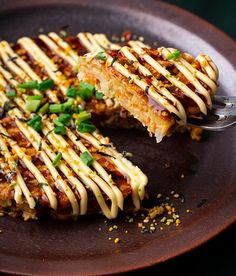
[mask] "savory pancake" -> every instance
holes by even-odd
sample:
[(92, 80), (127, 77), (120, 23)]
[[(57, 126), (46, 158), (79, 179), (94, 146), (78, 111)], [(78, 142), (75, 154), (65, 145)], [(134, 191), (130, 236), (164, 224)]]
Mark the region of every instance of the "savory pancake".
[(86, 81), (94, 85), (98, 90), (103, 91), (106, 97), (112, 99), (127, 110), (146, 127), (151, 134), (155, 134), (158, 142), (166, 135), (170, 134), (179, 126), (186, 127), (188, 117), (198, 116), (202, 114), (206, 115), (208, 110), (212, 108), (212, 99), (217, 88), (218, 70), (216, 66), (209, 56), (201, 54), (195, 58), (191, 55), (172, 48), (167, 48), (163, 47), (156, 49), (151, 48), (139, 41), (130, 41), (124, 46), (106, 43), (107, 47), (105, 47), (104, 37), (88, 34), (79, 34), (81, 41), (85, 46), (90, 48), (91, 53), (87, 54), (80, 58), (79, 65), (79, 72), (78, 77), (80, 81)]
[(42, 35), (37, 39), (21, 38), (14, 47), (5, 41), (0, 42), (0, 156), (1, 160), (0, 169), (0, 212), (14, 216), (23, 216), (25, 220), (46, 214), (62, 219), (74, 218), (89, 213), (102, 213), (108, 218), (115, 218), (119, 210), (123, 210), (125, 201), (130, 206), (132, 202), (134, 207), (138, 209), (145, 194), (145, 187), (147, 183), (147, 178), (139, 168), (135, 166), (121, 154), (117, 152), (110, 140), (99, 132), (94, 123), (103, 121), (110, 120), (110, 114), (122, 113), (122, 109), (109, 99), (103, 99), (103, 94), (90, 84), (85, 82), (78, 82), (77, 75), (77, 65), (80, 53), (89, 51), (83, 47), (79, 47), (79, 38), (70, 38), (67, 42), (52, 32), (47, 36)]

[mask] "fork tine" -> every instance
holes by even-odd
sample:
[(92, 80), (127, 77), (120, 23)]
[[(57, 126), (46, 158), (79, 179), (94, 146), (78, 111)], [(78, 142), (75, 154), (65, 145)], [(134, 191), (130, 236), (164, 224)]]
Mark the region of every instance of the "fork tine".
[(213, 100), (213, 104), (228, 105), (236, 105), (236, 96), (229, 96), (215, 95)]
[[(235, 116), (236, 114), (236, 97), (234, 96), (216, 96), (214, 100), (213, 107), (213, 108), (210, 113), (215, 114), (221, 116)], [(218, 103), (218, 107), (217, 105)]]
[(229, 127), (236, 125), (236, 96), (220, 96), (216, 95), (213, 101), (213, 109), (208, 112), (208, 115), (204, 116), (204, 115), (200, 118), (189, 118), (188, 120), (188, 124), (190, 125), (199, 127), (207, 130), (216, 131), (221, 131)]
[(213, 131), (222, 131), (226, 129), (227, 128), (234, 126), (236, 123), (236, 117), (234, 116), (230, 116), (232, 117), (223, 117), (219, 120), (213, 121), (207, 121), (199, 119), (195, 119), (191, 118), (188, 120), (188, 125), (196, 127), (199, 127), (206, 130)]

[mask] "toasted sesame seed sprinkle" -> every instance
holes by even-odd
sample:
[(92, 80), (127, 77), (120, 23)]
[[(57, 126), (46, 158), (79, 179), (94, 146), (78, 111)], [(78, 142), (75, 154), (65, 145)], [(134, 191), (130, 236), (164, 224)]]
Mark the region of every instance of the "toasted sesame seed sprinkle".
[(115, 238), (114, 241), (115, 245), (116, 244), (120, 242), (120, 239), (119, 238)]

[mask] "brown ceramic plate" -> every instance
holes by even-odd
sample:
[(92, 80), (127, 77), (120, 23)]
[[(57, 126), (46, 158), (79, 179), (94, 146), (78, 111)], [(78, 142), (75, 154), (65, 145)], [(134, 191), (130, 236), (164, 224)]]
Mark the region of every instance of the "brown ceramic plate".
[[(145, 133), (137, 131), (119, 130), (106, 130), (119, 149), (135, 153), (133, 159), (148, 175), (150, 179), (149, 188), (150, 202), (155, 203), (155, 195), (159, 192), (167, 195), (173, 190), (184, 193), (186, 202), (177, 206), (183, 223), (178, 227), (167, 227), (162, 231), (157, 231), (152, 234), (141, 234), (135, 223), (127, 223), (121, 215), (115, 222), (120, 229), (110, 234), (102, 216), (83, 217), (76, 222), (67, 222), (48, 220), (26, 222), (6, 217), (0, 218), (0, 228), (3, 232), (0, 236), (0, 270), (18, 274), (53, 273), (63, 273), (99, 274), (123, 272), (147, 266), (167, 260), (199, 245), (217, 234), (236, 220), (236, 137), (235, 128), (222, 133), (205, 133), (203, 141), (199, 143), (190, 140), (188, 135), (176, 135), (158, 145)], [(59, 31), (62, 26), (68, 25), (67, 31), (72, 34), (80, 31), (103, 32), (110, 34), (119, 33), (128, 28), (138, 35), (145, 36), (148, 41), (157, 41), (161, 44), (173, 46), (194, 54), (204, 52), (213, 57), (220, 69), (220, 93), (227, 94), (235, 93), (236, 81), (235, 65), (236, 61), (236, 43), (214, 27), (202, 20), (178, 8), (154, 0), (136, 1), (119, 0), (115, 1), (62, 0), (2, 1), (0, 3), (0, 38), (14, 41), (23, 35), (35, 36), (40, 28), (44, 28), (44, 32)], [(119, 236), (122, 242), (116, 245), (108, 240), (109, 236)], [(169, 163), (170, 167), (165, 169), (165, 163)], [(186, 209), (190, 209), (191, 213), (186, 213)], [(181, 173), (186, 176), (181, 179)], [(129, 234), (124, 233), (127, 228)]]

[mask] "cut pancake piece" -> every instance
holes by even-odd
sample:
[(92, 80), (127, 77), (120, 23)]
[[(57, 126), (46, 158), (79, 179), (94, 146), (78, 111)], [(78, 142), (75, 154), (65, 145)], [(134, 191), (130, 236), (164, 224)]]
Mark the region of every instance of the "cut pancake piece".
[(171, 48), (166, 48), (162, 47), (155, 50), (130, 40), (129, 46), (125, 46), (117, 50), (98, 50), (92, 53), (87, 54), (79, 60), (79, 72), (78, 77), (80, 81), (85, 81), (93, 83), (98, 90), (103, 92), (105, 96), (114, 100), (126, 109), (148, 129), (148, 131), (156, 136), (158, 143), (164, 136), (173, 132), (177, 126), (186, 127), (188, 117), (204, 114), (212, 107), (212, 98), (217, 88), (218, 71), (216, 66), (208, 56), (202, 54), (195, 58), (190, 55)]

